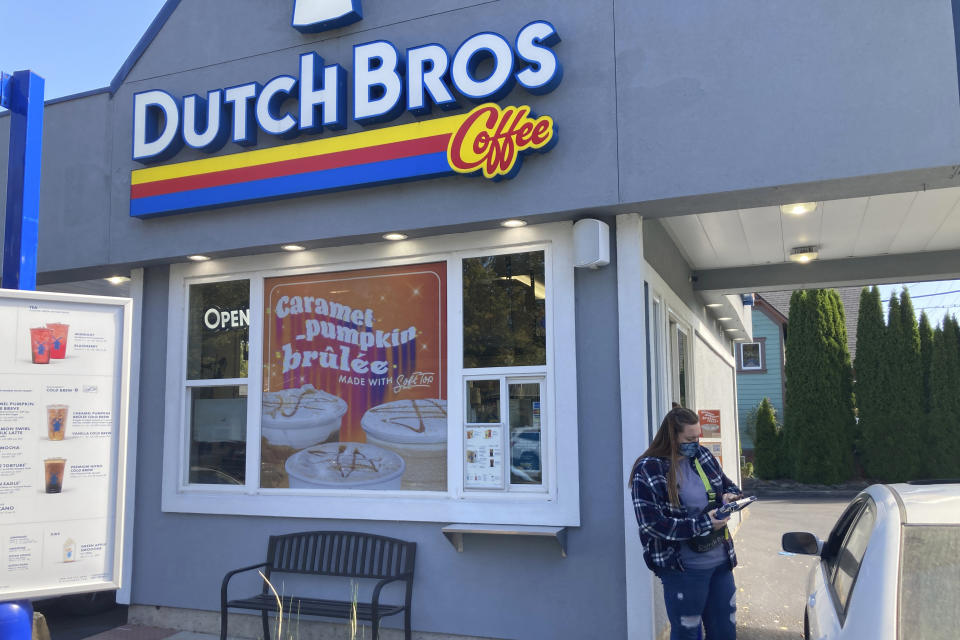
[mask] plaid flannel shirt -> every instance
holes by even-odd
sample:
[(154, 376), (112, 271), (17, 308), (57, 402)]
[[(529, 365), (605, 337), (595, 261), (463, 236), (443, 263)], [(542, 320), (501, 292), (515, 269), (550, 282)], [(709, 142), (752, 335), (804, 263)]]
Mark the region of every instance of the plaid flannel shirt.
[[(668, 458), (646, 457), (639, 460), (632, 470), (631, 490), (636, 517), (639, 525), (639, 533), (644, 549), (644, 560), (650, 569), (664, 568), (684, 570), (680, 556), (680, 547), (692, 538), (710, 533), (712, 529), (710, 518), (706, 511), (697, 516), (690, 516), (682, 504), (678, 507), (671, 504), (667, 492), (667, 475), (671, 462)], [(704, 447), (700, 445), (697, 456), (705, 473), (718, 498), (727, 493), (741, 494), (740, 489), (724, 474), (716, 458)], [(737, 565), (732, 537), (725, 537), (723, 542), (733, 568)]]

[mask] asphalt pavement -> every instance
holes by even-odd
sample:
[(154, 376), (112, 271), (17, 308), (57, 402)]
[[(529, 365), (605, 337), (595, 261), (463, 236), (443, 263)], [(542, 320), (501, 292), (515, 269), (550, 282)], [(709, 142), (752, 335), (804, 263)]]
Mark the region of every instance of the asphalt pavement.
[(802, 638), (803, 618), (807, 579), (816, 559), (812, 556), (791, 555), (781, 551), (781, 534), (790, 531), (808, 531), (825, 540), (839, 515), (856, 493), (849, 492), (833, 495), (783, 495), (763, 497), (747, 508), (748, 515), (734, 538), (739, 563), (735, 575), (738, 591), (738, 640), (795, 640)]

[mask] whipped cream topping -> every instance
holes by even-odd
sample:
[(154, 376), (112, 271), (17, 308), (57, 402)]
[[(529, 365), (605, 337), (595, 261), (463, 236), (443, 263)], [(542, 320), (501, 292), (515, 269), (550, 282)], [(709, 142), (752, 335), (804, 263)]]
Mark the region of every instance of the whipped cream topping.
[(411, 444), (418, 443), (430, 444), (447, 442), (447, 401), (439, 399), (407, 399), (387, 403), (373, 407), (366, 412), (361, 421), (361, 426), (368, 435), (386, 442)]

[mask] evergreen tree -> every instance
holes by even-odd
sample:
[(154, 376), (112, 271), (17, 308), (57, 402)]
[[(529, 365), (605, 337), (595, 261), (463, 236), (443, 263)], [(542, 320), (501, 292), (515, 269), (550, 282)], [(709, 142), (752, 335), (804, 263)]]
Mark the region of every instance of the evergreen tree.
[[(930, 381), (934, 334), (927, 315), (924, 310), (921, 314), (919, 323), (920, 355), (922, 373), (923, 391), (923, 409), (926, 414), (931, 410), (931, 392)], [(925, 436), (928, 434), (921, 434)]]
[(760, 404), (756, 408), (756, 427), (754, 445), (754, 471), (757, 477), (763, 479), (775, 479), (784, 477), (784, 471), (781, 466), (781, 452), (783, 446), (780, 427), (776, 420), (775, 410), (768, 398), (764, 397)]
[(960, 338), (960, 324), (952, 317), (946, 317), (941, 328), (935, 330), (930, 381), (931, 389), (931, 410), (929, 422), (932, 434), (922, 442), (924, 455), (929, 464), (931, 477), (952, 478), (960, 477)]
[(898, 383), (895, 387), (896, 406), (891, 413), (894, 420), (894, 428), (899, 431), (900, 455), (896, 457), (900, 463), (895, 466), (899, 479), (908, 480), (925, 476), (924, 460), (921, 456), (921, 426), (926, 420), (924, 405), (923, 372), (921, 354), (921, 342), (917, 320), (908, 290), (904, 286), (900, 295), (900, 323), (899, 358), (893, 358), (894, 362), (898, 361)]
[(786, 346), (786, 366), (785, 433), (792, 477), (804, 483), (834, 484), (850, 478), (850, 444), (853, 426), (852, 382), (846, 343), (842, 306), (837, 293), (819, 290), (794, 291), (790, 307), (790, 326)]
[(829, 343), (832, 362), (837, 376), (836, 401), (837, 414), (832, 417), (835, 422), (833, 435), (837, 448), (834, 462), (844, 479), (848, 479), (853, 471), (853, 455), (856, 426), (852, 368), (848, 346), (845, 310), (839, 294), (835, 289), (826, 289), (827, 307), (833, 316), (833, 329)]
[(864, 288), (861, 292), (857, 331), (857, 340), (855, 369), (856, 377), (855, 390), (859, 421), (857, 426), (855, 447), (868, 476), (875, 476), (875, 468), (870, 456), (874, 451), (870, 444), (873, 438), (874, 425), (882, 421), (885, 411), (884, 382), (883, 377), (885, 369), (884, 343), (886, 330), (879, 289), (874, 285), (871, 289)]

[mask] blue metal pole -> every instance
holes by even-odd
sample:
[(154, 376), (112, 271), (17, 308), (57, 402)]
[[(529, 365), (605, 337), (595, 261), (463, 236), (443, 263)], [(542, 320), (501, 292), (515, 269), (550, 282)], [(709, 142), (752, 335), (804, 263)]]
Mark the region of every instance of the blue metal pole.
[[(30, 71), (21, 71), (0, 77), (0, 104), (11, 111), (3, 258), (0, 284), (3, 288), (35, 290), (36, 282), (41, 161), (44, 80)], [(4, 640), (32, 640), (33, 610), (29, 599), (0, 603), (0, 637)]]
[(10, 289), (35, 290), (36, 282), (43, 115), (44, 103), (44, 79), (29, 71), (17, 71), (5, 85), (4, 102), (11, 112), (3, 259), (0, 286)]

